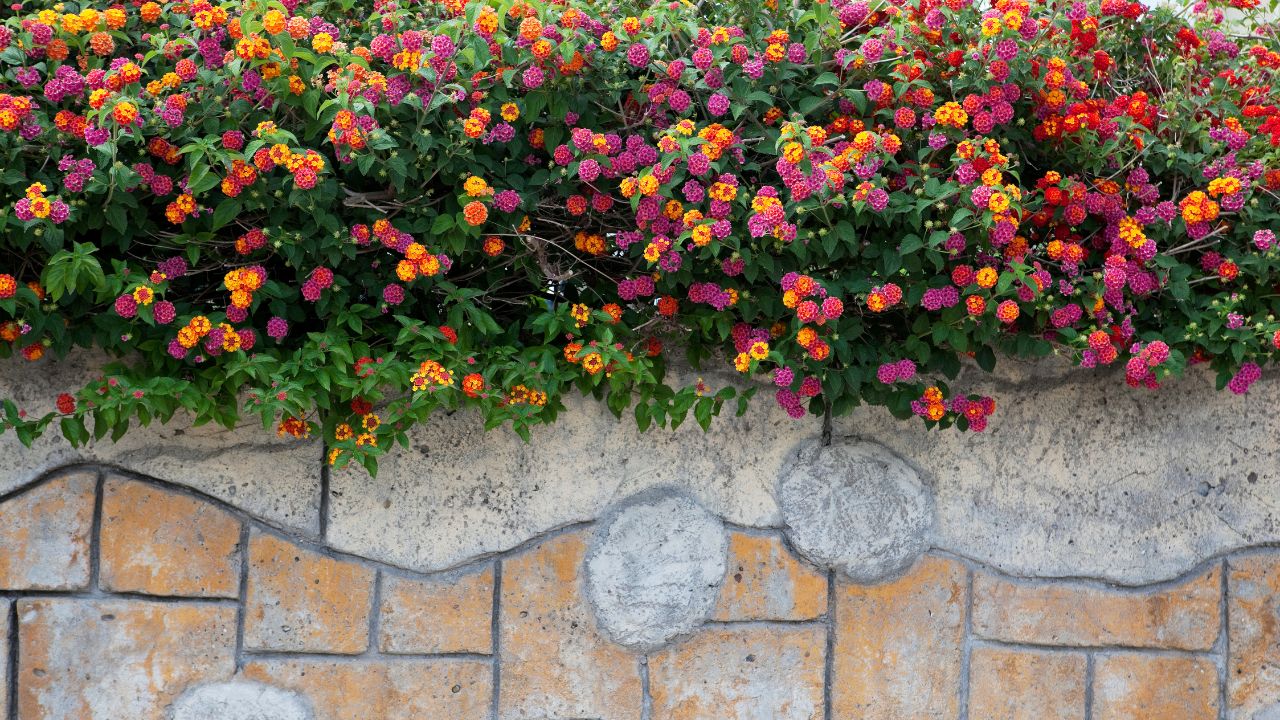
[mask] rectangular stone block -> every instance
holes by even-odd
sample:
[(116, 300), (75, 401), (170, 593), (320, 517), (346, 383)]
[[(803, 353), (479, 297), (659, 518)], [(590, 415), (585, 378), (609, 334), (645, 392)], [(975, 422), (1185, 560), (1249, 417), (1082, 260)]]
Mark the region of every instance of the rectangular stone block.
[(190, 685), (228, 678), (235, 672), (236, 612), (232, 607), (202, 603), (179, 604), (134, 600), (40, 599), (18, 601), (19, 644), (18, 713), (23, 720), (167, 720), (167, 707)]
[(823, 716), (823, 700), (826, 630), (819, 626), (799, 626), (792, 628), (759, 627), (705, 629), (688, 639), (651, 656), (649, 662), (653, 720), (720, 720), (724, 718), (768, 718), (772, 720), (815, 720)]
[(307, 697), (315, 713), (314, 720), (480, 720), (488, 717), (492, 699), (492, 665), (486, 662), (407, 658), (393, 661), (336, 661), (289, 659), (254, 661), (244, 666), (244, 677), (297, 692)]
[(501, 691), (499, 713), (500, 720), (544, 720), (548, 718), (591, 718), (595, 720), (639, 720), (642, 695), (637, 657), (610, 642), (601, 633), (583, 595), (582, 567), (586, 549), (584, 533), (578, 532), (548, 539), (528, 551), (503, 561), (501, 590), (500, 635)]
[(958, 717), (968, 572), (960, 562), (924, 555), (903, 577), (880, 585), (859, 585), (841, 581), (837, 587), (833, 698), (834, 717), (867, 720), (900, 720), (904, 718), (951, 718)]
[(382, 652), (393, 654), (492, 653), (492, 625), (494, 578), (494, 566), (489, 566), (457, 576), (419, 580), (383, 574), (379, 627), (380, 631), (379, 646)]
[(827, 575), (804, 564), (788, 550), (778, 536), (763, 536), (734, 531), (729, 534), (727, 573), (713, 616), (715, 620), (775, 620), (794, 621), (814, 619), (827, 613)]
[(240, 542), (241, 523), (233, 516), (208, 502), (152, 485), (115, 477), (105, 481), (100, 544), (100, 582), (104, 589), (164, 596), (215, 597), (238, 598), (242, 557)]
[(1025, 720), (1083, 720), (1086, 716), (1086, 683), (1087, 661), (1084, 653), (1065, 651), (1046, 651), (991, 647), (979, 647), (972, 650), (970, 662), (970, 698), (969, 717), (974, 719)]
[(1094, 719), (1099, 720), (1205, 720), (1219, 717), (1220, 686), (1217, 668), (1211, 658), (1187, 656), (1160, 656), (1130, 653), (1101, 654), (1096, 660), (1094, 683)]
[(0, 590), (78, 590), (88, 586), (90, 575), (90, 547), (97, 477), (96, 471), (82, 471), (52, 479), (0, 504)]
[(1173, 588), (1150, 593), (1139, 590), (1108, 589), (1076, 582), (1016, 582), (979, 571), (974, 580), (973, 629), (976, 636), (1010, 642), (1081, 647), (1098, 646), (1145, 647), (1190, 650), (1208, 650), (1214, 645), (1220, 632), (1221, 569), (1216, 567)]
[(357, 564), (329, 558), (272, 535), (254, 531), (250, 538), (248, 584), (245, 612), (245, 647), (256, 650), (358, 654), (368, 649), (374, 571)]
[(1228, 562), (1228, 717), (1234, 720), (1253, 720), (1264, 711), (1280, 712), (1280, 609), (1280, 555), (1269, 552), (1232, 558)]

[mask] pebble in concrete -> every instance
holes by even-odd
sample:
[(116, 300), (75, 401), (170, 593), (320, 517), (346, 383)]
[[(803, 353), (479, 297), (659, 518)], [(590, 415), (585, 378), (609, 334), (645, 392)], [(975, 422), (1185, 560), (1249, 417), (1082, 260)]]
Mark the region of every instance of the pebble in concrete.
[(705, 621), (714, 608), (726, 570), (727, 536), (720, 520), (686, 496), (660, 489), (635, 496), (612, 512), (601, 524), (586, 562), (586, 589), (601, 628), (615, 642), (634, 649), (653, 650), (681, 634), (689, 633)]
[(827, 447), (809, 445), (802, 449), (796, 463), (783, 472), (779, 488), (779, 498), (788, 537), (795, 548), (816, 564), (840, 571), (856, 582), (872, 583), (906, 569), (927, 548), (934, 517), (933, 499), (913, 469), (886, 448), (870, 442), (838, 443)]
[(242, 681), (233, 681), (205, 685), (190, 689), (174, 704), (173, 720), (311, 720), (312, 716), (303, 700), (296, 694), (258, 683)]

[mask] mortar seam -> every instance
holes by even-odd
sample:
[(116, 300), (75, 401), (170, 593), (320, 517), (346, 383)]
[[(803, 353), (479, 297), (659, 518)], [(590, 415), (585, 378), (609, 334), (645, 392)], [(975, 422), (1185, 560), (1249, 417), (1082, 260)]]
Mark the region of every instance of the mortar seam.
[(829, 569), (827, 575), (827, 611), (825, 620), (826, 630), (826, 655), (824, 663), (824, 686), (823, 691), (824, 713), (824, 720), (834, 720), (833, 690), (834, 676), (834, 655), (836, 639), (836, 608), (837, 602), (835, 573), (834, 569)]
[(1227, 720), (1229, 711), (1228, 702), (1229, 698), (1228, 685), (1230, 678), (1229, 666), (1230, 660), (1230, 603), (1229, 599), (1230, 585), (1228, 579), (1230, 566), (1228, 558), (1222, 558), (1221, 563), (1220, 629), (1218, 666), (1219, 674), (1219, 720)]
[(492, 692), (490, 714), (492, 720), (498, 720), (501, 682), (501, 660), (500, 656), (501, 646), (501, 602), (503, 561), (499, 558), (493, 562), (493, 576), (491, 622)]
[(1085, 655), (1086, 664), (1085, 668), (1084, 691), (1084, 710), (1085, 720), (1092, 720), (1094, 713), (1094, 683), (1096, 671), (1096, 667), (1095, 652), (1087, 652)]
[(966, 567), (966, 600), (964, 612), (963, 635), (961, 654), (959, 701), (960, 706), (959, 719), (965, 720), (969, 719), (971, 661), (974, 637), (973, 628), (974, 588), (975, 570), (971, 567)]
[(98, 468), (95, 481), (94, 502), (89, 541), (90, 545), (89, 562), (89, 590), (94, 594), (101, 592), (100, 582), (103, 509), (105, 490), (105, 473)]
[(368, 634), (368, 643), (364, 655), (375, 657), (382, 655), (379, 636), (381, 625), (381, 605), (383, 585), (383, 574), (381, 570), (375, 568), (373, 586), (370, 601), (369, 621), (367, 626)]
[(239, 548), (241, 565), (240, 565), (236, 638), (235, 654), (236, 672), (240, 673), (244, 669), (246, 655), (245, 642), (245, 630), (247, 622), (247, 603), (250, 557), (250, 551), (249, 547), (251, 527), (249, 522), (242, 522), (240, 534)]
[(6, 601), (9, 605), (6, 609), (7, 620), (9, 624), (6, 640), (7, 644), (6, 650), (8, 658), (8, 666), (6, 676), (6, 684), (7, 720), (19, 720), (18, 715), (19, 646), (19, 633), (17, 608), (18, 604), (16, 599)]

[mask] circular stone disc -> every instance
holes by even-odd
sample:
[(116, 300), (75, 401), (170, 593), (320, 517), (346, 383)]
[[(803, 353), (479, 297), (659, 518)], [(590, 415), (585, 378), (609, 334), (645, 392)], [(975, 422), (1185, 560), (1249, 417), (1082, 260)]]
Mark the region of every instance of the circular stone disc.
[(257, 683), (244, 681), (229, 681), (200, 686), (186, 691), (173, 706), (173, 720), (311, 720), (312, 716), (305, 703), (294, 693)]
[(692, 631), (709, 616), (718, 597), (726, 566), (727, 538), (721, 521), (688, 497), (660, 490), (634, 496), (601, 522), (586, 562), (586, 590), (602, 630), (614, 641), (629, 648), (653, 650), (677, 636)]
[(825, 447), (816, 446), (805, 447), (796, 463), (782, 472), (779, 489), (779, 500), (789, 540), (800, 553), (819, 565), (836, 569), (857, 582), (874, 582), (906, 569), (928, 546), (934, 515), (932, 496), (913, 469), (887, 449), (874, 443), (856, 442)]

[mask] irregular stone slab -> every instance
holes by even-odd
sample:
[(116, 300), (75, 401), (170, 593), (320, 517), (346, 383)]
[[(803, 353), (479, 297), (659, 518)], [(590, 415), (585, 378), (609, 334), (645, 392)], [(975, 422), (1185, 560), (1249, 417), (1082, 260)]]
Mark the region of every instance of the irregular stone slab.
[(1268, 552), (1228, 559), (1228, 631), (1227, 700), (1230, 720), (1255, 720), (1255, 714), (1267, 709), (1280, 698), (1280, 614), (1277, 610), (1277, 600), (1280, 596), (1280, 555)]
[(0, 504), (0, 590), (73, 590), (87, 587), (90, 576), (90, 535), (92, 527), (97, 477), (96, 471), (79, 471), (50, 480)]
[(779, 483), (779, 500), (791, 543), (800, 552), (820, 566), (836, 569), (857, 582), (874, 582), (907, 568), (929, 545), (933, 514), (932, 498), (913, 469), (892, 453), (874, 443), (856, 442), (823, 447), (815, 443), (802, 450), (798, 461), (784, 472)]
[[(1132, 586), (1178, 578), (1209, 558), (1230, 550), (1280, 539), (1280, 462), (1280, 414), (1270, 410), (1280, 405), (1280, 375), (1271, 371), (1243, 397), (1215, 390), (1211, 371), (1193, 367), (1186, 376), (1155, 391), (1127, 387), (1122, 369), (1093, 372), (1073, 369), (1060, 377), (1032, 376), (1016, 383), (968, 371), (950, 385), (958, 390), (996, 397), (999, 407), (985, 433), (931, 432), (918, 423), (897, 421), (879, 409), (866, 408), (836, 422), (836, 433), (875, 440), (911, 461), (933, 489), (938, 515), (934, 546), (978, 559), (1012, 575), (1028, 577), (1094, 577)], [(1002, 362), (999, 372), (1025, 366)]]
[(992, 647), (979, 647), (972, 650), (970, 670), (970, 696), (969, 717), (1037, 720), (1086, 720), (1086, 655), (1078, 652), (1058, 652)]
[(1099, 720), (1145, 720), (1149, 718), (1164, 720), (1200, 720), (1219, 717), (1220, 697), (1218, 671), (1212, 659), (1203, 657), (1163, 656), (1130, 653), (1100, 654), (1095, 664), (1093, 717)]
[(755, 620), (799, 621), (817, 618), (827, 612), (827, 579), (824, 574), (799, 561), (783, 544), (778, 536), (749, 534), (741, 531), (730, 532), (727, 574), (712, 618), (720, 621)]
[(653, 650), (679, 635), (690, 632), (708, 618), (715, 604), (725, 572), (727, 541), (721, 521), (687, 497), (654, 491), (630, 499), (599, 524), (586, 564), (586, 589), (601, 628), (615, 642), (634, 649)]
[(312, 720), (312, 715), (299, 695), (258, 683), (241, 681), (231, 681), (200, 686), (187, 691), (174, 705), (172, 720)]
[(602, 636), (583, 593), (582, 569), (587, 548), (585, 532), (579, 531), (547, 539), (527, 551), (502, 561), (499, 659), (501, 669), (500, 720), (544, 720), (548, 718), (591, 718), (595, 720), (638, 720), (643, 699), (637, 658)]
[(998, 577), (986, 572), (975, 573), (972, 630), (977, 636), (1016, 643), (1068, 646), (1125, 646), (1208, 651), (1216, 642), (1221, 631), (1222, 576), (1220, 564), (1176, 587), (1154, 592), (1114, 590), (1076, 582), (1027, 583)]
[[(71, 463), (92, 461), (119, 465), (132, 471), (191, 487), (233, 504), (275, 525), (315, 534), (319, 532), (319, 496), (322, 447), (318, 437), (308, 441), (280, 438), (272, 430), (264, 430), (256, 416), (246, 418), (243, 425), (231, 431), (211, 423), (195, 428), (187, 417), (179, 413), (167, 424), (154, 423), (146, 428), (136, 427), (115, 444), (108, 437), (78, 449), (61, 437), (55, 425), (29, 448), (23, 447), (12, 432), (0, 433), (0, 454), (18, 461), (0, 472), (0, 494), (35, 479), (48, 470)], [(0, 400), (11, 399), (33, 416), (52, 411), (58, 393), (77, 390), (88, 382), (103, 377), (99, 369), (107, 360), (95, 353), (78, 352), (61, 361), (49, 358), (33, 363), (18, 359), (0, 360)]]
[(164, 596), (221, 597), (238, 598), (242, 560), (240, 544), (241, 522), (210, 503), (145, 483), (112, 476), (105, 481), (100, 542), (100, 583), (104, 589)]
[(417, 654), (462, 653), (493, 654), (492, 617), (494, 609), (494, 566), (488, 565), (465, 573), (418, 580), (383, 573), (379, 627), (380, 632), (379, 645), (382, 652), (393, 654), (408, 653)]
[(250, 536), (248, 586), (245, 613), (244, 647), (257, 650), (353, 654), (364, 652), (368, 647), (374, 571), (354, 563), (331, 559), (272, 535), (254, 529)]
[(778, 525), (780, 518), (772, 487), (799, 438), (813, 430), (758, 402), (761, 412), (734, 419), (730, 407), (707, 434), (691, 420), (678, 429), (637, 433), (633, 417), (614, 418), (600, 403), (572, 398), (554, 425), (534, 427), (529, 444), (505, 427), (486, 433), (480, 416), (467, 411), (434, 416), (429, 424), (410, 431), (411, 449), (392, 451), (380, 459), (378, 478), (371, 479), (358, 467), (333, 472), (327, 541), (339, 549), (423, 572), (450, 568), (477, 557), (510, 549), (548, 531), (579, 522), (595, 520), (618, 501), (651, 487), (681, 487), (716, 515), (738, 524), (760, 527)]
[(824, 626), (810, 625), (790, 627), (709, 628), (651, 657), (649, 662), (653, 720), (716, 720), (727, 718), (738, 720), (819, 720), (823, 714), (823, 699), (826, 633)]
[(18, 601), (19, 642), (18, 717), (45, 720), (168, 720), (166, 709), (190, 685), (228, 678), (235, 671), (236, 608), (205, 603), (163, 603), (138, 600), (26, 599)]
[(405, 659), (393, 661), (333, 661), (302, 659), (288, 659), (253, 661), (246, 664), (243, 672), (245, 677), (299, 692), (308, 698), (315, 713), (314, 720), (457, 720), (488, 717), (492, 697), (492, 668), (490, 663), (447, 659)]
[(866, 720), (899, 720), (903, 718), (958, 718), (968, 572), (963, 565), (948, 559), (924, 556), (902, 577), (884, 584), (870, 586), (837, 581), (832, 693), (833, 717)]

